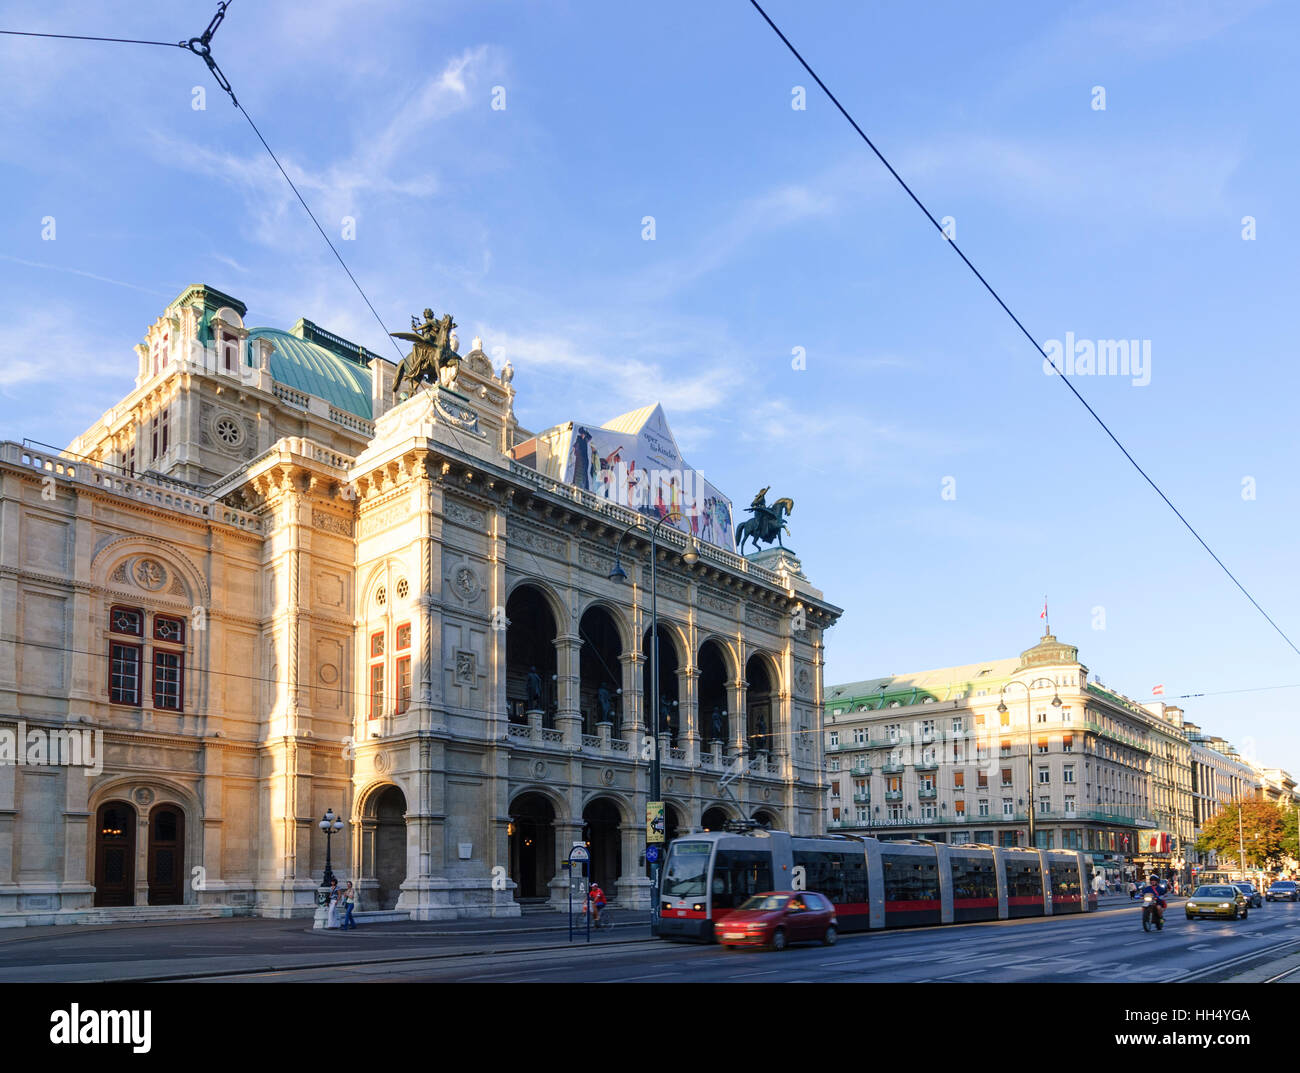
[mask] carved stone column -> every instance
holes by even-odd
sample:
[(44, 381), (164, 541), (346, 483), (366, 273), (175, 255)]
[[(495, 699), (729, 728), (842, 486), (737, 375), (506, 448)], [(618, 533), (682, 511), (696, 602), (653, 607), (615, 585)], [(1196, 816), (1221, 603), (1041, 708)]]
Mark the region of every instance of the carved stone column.
[(698, 666), (689, 666), (678, 671), (680, 705), (679, 710), (680, 729), (679, 744), (686, 752), (686, 763), (692, 767), (699, 764), (701, 735), (699, 724), (698, 699), (698, 686), (700, 674)]
[(566, 634), (557, 637), (554, 643), (557, 650), (557, 718), (556, 727), (563, 732), (565, 744), (575, 746), (581, 746), (582, 720), (580, 705), (580, 661), (581, 639), (578, 635)]

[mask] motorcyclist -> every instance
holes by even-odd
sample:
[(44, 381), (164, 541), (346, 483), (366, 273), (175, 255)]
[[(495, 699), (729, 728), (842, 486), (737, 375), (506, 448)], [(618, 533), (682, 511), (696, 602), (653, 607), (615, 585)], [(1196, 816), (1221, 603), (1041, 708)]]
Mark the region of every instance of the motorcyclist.
[(1164, 912), (1167, 907), (1162, 883), (1156, 875), (1152, 874), (1148, 879), (1147, 885), (1138, 892), (1138, 897), (1144, 899), (1147, 894), (1153, 895), (1153, 900), (1154, 909), (1158, 923), (1162, 926)]

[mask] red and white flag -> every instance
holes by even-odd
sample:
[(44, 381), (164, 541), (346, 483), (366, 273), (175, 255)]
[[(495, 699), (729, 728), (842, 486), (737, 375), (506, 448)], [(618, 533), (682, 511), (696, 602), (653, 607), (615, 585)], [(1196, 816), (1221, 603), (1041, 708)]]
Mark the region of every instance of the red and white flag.
[(1047, 603), (1046, 599), (1045, 599), (1043, 611), (1040, 615), (1040, 619), (1046, 619), (1048, 610)]
[(1160, 684), (1153, 687), (1152, 692), (1153, 695), (1163, 695), (1165, 691), (1165, 688), (1163, 684)]

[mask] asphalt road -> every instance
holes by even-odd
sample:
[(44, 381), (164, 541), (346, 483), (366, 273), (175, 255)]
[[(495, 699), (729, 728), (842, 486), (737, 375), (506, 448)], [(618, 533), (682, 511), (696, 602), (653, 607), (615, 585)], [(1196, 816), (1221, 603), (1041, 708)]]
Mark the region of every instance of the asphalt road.
[(274, 982), (289, 981), (623, 982), (656, 981), (705, 982), (950, 982), (1163, 981), (1227, 979), (1253, 964), (1261, 954), (1278, 957), (1300, 947), (1300, 904), (1275, 904), (1251, 911), (1246, 922), (1186, 921), (1181, 901), (1173, 904), (1163, 932), (1143, 932), (1138, 908), (1130, 907), (1085, 916), (883, 932), (843, 937), (834, 947), (802, 946), (779, 953), (736, 951), (674, 943), (606, 944), (592, 950), (561, 948), (414, 961), (229, 975), (207, 979)]
[[(768, 982), (772, 981), (1121, 982), (1231, 979), (1251, 972), (1260, 981), (1278, 976), (1272, 965), (1300, 965), (1300, 904), (1276, 903), (1251, 911), (1246, 922), (1188, 921), (1176, 899), (1163, 932), (1142, 932), (1139, 909), (1124, 901), (1083, 916), (889, 931), (842, 937), (834, 947), (800, 946), (778, 954), (648, 940), (645, 924), (625, 922), (592, 944), (568, 944), (562, 916), (510, 922), (466, 921), (440, 925), (378, 924), (345, 933), (311, 930), (309, 922), (242, 919), (128, 926), (39, 928), (0, 933), (0, 981), (192, 980), (264, 982), (299, 981), (611, 982), (624, 981)], [(1300, 972), (1290, 972), (1281, 982), (1300, 982)]]

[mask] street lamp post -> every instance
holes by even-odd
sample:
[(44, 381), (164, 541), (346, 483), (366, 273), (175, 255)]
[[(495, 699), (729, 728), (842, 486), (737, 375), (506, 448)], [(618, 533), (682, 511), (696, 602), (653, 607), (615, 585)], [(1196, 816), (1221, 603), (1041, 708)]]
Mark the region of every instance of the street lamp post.
[[(652, 526), (639, 519), (633, 521), (621, 535), (615, 550), (615, 563), (609, 575), (610, 580), (626, 581), (628, 576), (621, 564), (620, 554), (624, 541), (633, 529), (640, 528), (649, 531), (651, 566), (651, 643), (650, 647), (652, 742), (651, 751), (649, 801), (659, 801), (661, 791), (661, 776), (659, 740), (660, 726), (659, 701), (659, 647), (657, 621), (657, 549), (656, 540), (659, 528), (665, 522), (679, 519), (683, 516), (678, 510), (667, 514)], [(659, 916), (659, 860), (651, 863), (652, 924)], [(681, 557), (689, 567), (698, 561), (699, 556), (693, 540)]]
[[(1027, 733), (1026, 745), (1027, 751), (1027, 768), (1028, 836), (1029, 848), (1035, 848), (1034, 789), (1033, 772), (1032, 727), (1032, 713), (1031, 690), (1041, 682), (1045, 682), (1055, 688), (1056, 683), (1046, 678), (1039, 678), (1027, 684), (1018, 680), (1013, 680), (1002, 687), (999, 703), (996, 710), (1000, 713), (1006, 713), (1008, 709), (1005, 703), (1005, 691), (1007, 686), (1016, 685), (1026, 689)], [(1063, 705), (1058, 692), (1051, 702), (1052, 706), (1058, 709)]]
[(329, 888), (333, 883), (335, 878), (332, 872), (331, 861), (331, 839), (334, 834), (342, 829), (343, 823), (341, 817), (334, 814), (331, 807), (319, 823), (320, 829), (325, 833), (327, 842), (327, 854), (322, 886)]

